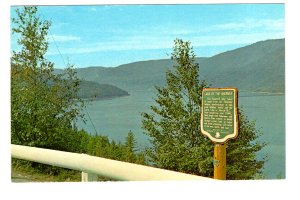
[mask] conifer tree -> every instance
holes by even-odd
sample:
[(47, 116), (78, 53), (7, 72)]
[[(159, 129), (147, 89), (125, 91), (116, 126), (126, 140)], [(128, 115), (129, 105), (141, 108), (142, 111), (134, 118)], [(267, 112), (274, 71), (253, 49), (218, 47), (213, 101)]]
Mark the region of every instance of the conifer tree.
[(136, 154), (135, 156), (136, 148), (136, 141), (132, 132), (133, 131), (129, 131), (127, 137), (126, 136), (125, 147), (125, 161), (128, 162), (135, 162), (136, 160)]
[[(173, 69), (166, 72), (166, 86), (162, 87), (156, 87), (157, 96), (155, 100), (156, 104), (151, 106), (151, 113), (142, 113), (142, 126), (148, 136), (152, 145), (147, 151), (147, 155), (153, 165), (163, 168), (193, 174), (209, 177), (213, 177), (213, 143), (201, 134), (200, 121), (200, 115), (202, 95), (202, 89), (209, 86), (206, 81), (199, 81), (199, 65), (196, 61), (194, 51), (189, 42), (176, 38), (171, 58), (174, 62)], [(265, 158), (257, 159), (256, 153), (262, 149), (265, 145), (264, 143), (259, 143), (257, 139), (261, 133), (255, 129), (255, 123), (249, 121), (240, 109), (239, 122), (239, 137), (234, 141), (229, 141), (227, 148), (227, 179), (250, 179), (256, 177), (262, 173), (262, 169), (265, 162)]]

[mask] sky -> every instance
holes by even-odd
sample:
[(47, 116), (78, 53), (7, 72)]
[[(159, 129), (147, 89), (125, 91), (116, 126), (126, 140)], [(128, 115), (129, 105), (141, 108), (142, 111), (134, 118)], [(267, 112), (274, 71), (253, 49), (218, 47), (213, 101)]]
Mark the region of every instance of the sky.
[[(285, 38), (285, 11), (284, 4), (209, 4), (175, 5), (168, 5), (131, 5), (53, 6), (39, 6), (39, 16), (44, 20), (50, 20), (52, 24), (48, 33), (49, 48), (46, 55), (49, 60), (55, 63), (55, 67), (62, 68), (68, 63), (73, 64), (77, 67), (99, 66), (114, 67), (119, 65), (138, 61), (170, 58), (174, 41), (177, 38), (190, 41), (197, 57), (209, 57), (225, 51), (248, 45), (263, 40)], [(11, 50), (18, 50), (17, 35), (12, 35), (11, 40)], [(16, 6), (11, 6), (11, 16), (14, 18)]]
[[(122, 198), (126, 197), (136, 199), (141, 196), (133, 197), (137, 190), (147, 199), (164, 198), (172, 198), (176, 199), (191, 198), (202, 196), (217, 199), (219, 195), (213, 195), (216, 191), (220, 194), (230, 194), (230, 199), (252, 199), (256, 197), (268, 199), (273, 197), (284, 199), (286, 194), (297, 195), (297, 191), (294, 186), (298, 184), (299, 180), (298, 166), (299, 161), (296, 160), (300, 138), (296, 131), (299, 127), (299, 77), (299, 40), (300, 30), (297, 25), (299, 21), (299, 1), (291, 0), (262, 0), (262, 2), (273, 3), (277, 2), (286, 4), (267, 5), (261, 4), (257, 6), (241, 5), (239, 9), (233, 9), (228, 5), (216, 12), (209, 11), (212, 9), (200, 9), (196, 16), (186, 20), (185, 28), (194, 21), (194, 25), (190, 28), (198, 32), (194, 37), (176, 33), (184, 39), (189, 39), (194, 47), (198, 56), (203, 56), (216, 53), (220, 51), (233, 48), (269, 38), (275, 38), (276, 34), (282, 34), (286, 39), (286, 46), (285, 50), (286, 58), (286, 131), (287, 135), (286, 140), (286, 180), (276, 181), (232, 181), (224, 183), (209, 182), (197, 183), (195, 187), (194, 182), (175, 183), (169, 181), (165, 183), (160, 182), (148, 183), (131, 183), (126, 188), (124, 184), (107, 183), (103, 184), (49, 184), (19, 185), (11, 184), (10, 177), (10, 89), (10, 53), (8, 49), (16, 47), (10, 35), (10, 16), (13, 12), (12, 5), (31, 4), (46, 4), (50, 5), (59, 4), (84, 4), (98, 1), (88, 0), (1, 0), (0, 5), (0, 30), (1, 34), (0, 41), (0, 47), (1, 57), (0, 62), (1, 70), (0, 77), (2, 97), (0, 106), (1, 114), (0, 119), (2, 127), (1, 132), (0, 148), (1, 160), (4, 164), (0, 164), (0, 185), (4, 189), (0, 196), (6, 196), (14, 193), (14, 198), (31, 199), (38, 199), (43, 194), (45, 199), (52, 199), (63, 196), (78, 199), (86, 198), (86, 194), (106, 196), (110, 198), (117, 197)], [(170, 40), (166, 41), (166, 31), (158, 37), (155, 44), (160, 45), (159, 40), (171, 45), (161, 49), (161, 53), (154, 54), (155, 50), (145, 50), (143, 54), (137, 50), (135, 54), (125, 51), (99, 51), (101, 42), (113, 43), (112, 36), (117, 37), (113, 32), (107, 33), (114, 27), (121, 32), (124, 27), (127, 32), (133, 31), (116, 23), (127, 19), (123, 16), (106, 18), (110, 25), (105, 27), (107, 34), (104, 41), (96, 34), (99, 38), (95, 43), (87, 42), (93, 36), (80, 34), (84, 30), (88, 35), (90, 32), (83, 29), (88, 27), (87, 18), (82, 18), (82, 13), (75, 10), (77, 17), (68, 16), (64, 9), (58, 10), (52, 9), (41, 9), (44, 16), (52, 20), (51, 34), (63, 56), (77, 66), (82, 67), (92, 65), (116, 66), (120, 63), (132, 62), (138, 60), (169, 58), (165, 55), (170, 52), (174, 41), (173, 34)], [(48, 58), (60, 66), (64, 65), (58, 51), (52, 41), (49, 48)], [(168, 27), (171, 33), (170, 27), (172, 23), (178, 27), (182, 24), (176, 20), (170, 21), (171, 24), (163, 24), (159, 18), (157, 25)], [(228, 42), (228, 47), (224, 45), (202, 45), (203, 40), (209, 44), (214, 44), (218, 41)], [(276, 28), (276, 23), (258, 23), (264, 19), (277, 21), (281, 28)], [(77, 50), (83, 51), (83, 49), (94, 49), (92, 57), (91, 53), (73, 53)], [(99, 23), (103, 16), (91, 19), (92, 23)], [(157, 2), (170, 2), (165, 0), (148, 0), (148, 3)], [(123, 35), (123, 44), (128, 40), (128, 35)], [(109, 3), (123, 3), (128, 1), (119, 1), (113, 0)], [(166, 21), (168, 12), (161, 16)], [(112, 59), (105, 55), (118, 55)], [(136, 17), (133, 21), (141, 21), (143, 20)], [(261, 2), (261, 1), (248, 0), (247, 2)], [(143, 45), (147, 44), (147, 40), (142, 40)], [(263, 37), (267, 32), (271, 37)], [(208, 0), (209, 4), (217, 0)], [(256, 191), (249, 196), (249, 191)], [(203, 35), (205, 29), (208, 36)], [(222, 30), (216, 30), (221, 25)], [(217, 2), (229, 3), (222, 0)], [(184, 2), (198, 2), (190, 0)], [(127, 22), (127, 26), (134, 23)], [(273, 28), (266, 28), (273, 24)], [(194, 38), (203, 38), (199, 41)], [(202, 24), (198, 23), (202, 18)], [(147, 30), (151, 30), (148, 25)], [(156, 8), (153, 13), (157, 12)], [(97, 28), (96, 24), (93, 28)]]

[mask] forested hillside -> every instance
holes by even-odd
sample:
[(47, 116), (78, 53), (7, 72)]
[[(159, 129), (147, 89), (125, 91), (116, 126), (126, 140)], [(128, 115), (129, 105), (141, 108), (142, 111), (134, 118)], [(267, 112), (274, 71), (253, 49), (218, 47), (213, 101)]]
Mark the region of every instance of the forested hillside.
[[(234, 86), (239, 88), (239, 90), (273, 92), (278, 92), (283, 93), (285, 86), (285, 39), (277, 39), (258, 42), (244, 47), (229, 51), (207, 58), (197, 58), (197, 61), (200, 65), (200, 78), (206, 80), (215, 87), (230, 87)], [(92, 81), (103, 84), (111, 84), (127, 91), (136, 90), (152, 90), (155, 85), (165, 85), (165, 73), (167, 69), (171, 69), (172, 63), (171, 59), (164, 59), (162, 60), (154, 60), (137, 62), (126, 64), (111, 68), (99, 67), (95, 67), (81, 68), (77, 69), (78, 76), (85, 80)]]
[(275, 92), (283, 93), (285, 86), (285, 42), (284, 38), (279, 40), (269, 40), (260, 42), (244, 47), (217, 55), (207, 59), (200, 65), (200, 74), (201, 78), (207, 79), (213, 86), (232, 87), (232, 86), (237, 87), (241, 90)]
[[(79, 89), (78, 96), (83, 99), (95, 99), (112, 98), (126, 96), (131, 95), (126, 91), (121, 89), (111, 84), (100, 83), (95, 81), (90, 81), (83, 77), (81, 76), (84, 76), (84, 69), (80, 69), (83, 73), (82, 72), (80, 76), (81, 78), (79, 85)], [(90, 80), (92, 75), (97, 75), (99, 72), (99, 68), (96, 69), (97, 73), (93, 73), (93, 72), (92, 68), (88, 68), (89, 78)], [(54, 69), (54, 73), (56, 74), (60, 74), (64, 73), (64, 69)]]
[(80, 98), (86, 99), (91, 98), (99, 99), (106, 98), (111, 98), (124, 96), (128, 96), (129, 94), (128, 92), (121, 89), (115, 86), (107, 84), (101, 84), (91, 81), (81, 81), (80, 84), (80, 89), (78, 94)]

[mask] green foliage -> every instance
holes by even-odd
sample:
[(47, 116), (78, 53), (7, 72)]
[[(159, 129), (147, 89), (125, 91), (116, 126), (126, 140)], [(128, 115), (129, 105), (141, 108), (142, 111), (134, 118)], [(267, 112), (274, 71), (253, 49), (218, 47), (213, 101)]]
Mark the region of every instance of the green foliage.
[(137, 148), (137, 143), (133, 133), (131, 132), (133, 131), (129, 131), (124, 145), (125, 149), (125, 155), (123, 159), (125, 160), (123, 161), (134, 163), (140, 164), (144, 164), (146, 163), (144, 154), (143, 152), (139, 152)]
[(81, 138), (81, 146), (80, 144), (81, 153), (85, 153), (90, 155), (116, 160), (128, 162), (141, 164), (145, 164), (145, 158), (143, 153), (142, 152), (138, 152), (136, 145), (136, 140), (133, 133), (130, 131), (127, 136), (124, 144), (120, 143), (116, 144), (114, 140), (110, 141), (109, 140), (107, 136), (95, 135), (88, 135), (85, 131), (81, 130), (80, 132)]
[[(94, 136), (88, 135), (84, 130), (78, 131), (75, 123), (78, 118), (82, 117), (81, 110), (84, 106), (84, 102), (80, 98), (82, 91), (80, 88), (80, 82), (74, 69), (70, 65), (61, 73), (54, 73), (53, 63), (47, 61), (44, 57), (48, 47), (47, 36), (50, 25), (50, 21), (41, 21), (37, 14), (37, 7), (25, 7), (22, 11), (17, 9), (17, 18), (13, 19), (14, 25), (12, 31), (20, 36), (18, 43), (21, 47), (20, 52), (13, 52), (11, 63), (11, 125), (12, 129), (11, 138), (11, 143), (72, 152), (85, 153), (96, 156), (118, 160), (143, 163), (144, 160), (142, 154), (136, 152), (135, 141), (134, 135), (130, 133), (125, 144), (110, 142), (108, 138), (104, 136)], [(53, 167), (36, 163), (14, 159), (13, 166), (23, 166), (26, 168), (33, 168), (39, 172), (42, 172), (63, 177), (69, 171), (57, 167)], [(90, 89), (98, 88), (96, 92), (101, 92), (104, 86), (106, 89), (106, 95), (110, 97), (116, 93), (124, 95), (128, 93), (113, 86), (94, 84), (86, 82), (82, 83), (85, 87), (94, 86)]]
[(23, 10), (16, 9), (17, 18), (13, 18), (14, 25), (11, 31), (19, 36), (18, 43), (22, 49), (18, 52), (13, 52), (11, 60), (11, 126), (12, 130), (11, 137), (11, 143), (68, 151), (77, 151), (76, 142), (77, 130), (74, 122), (79, 117), (83, 117), (80, 113), (84, 105), (82, 100), (77, 96), (79, 88), (79, 81), (73, 68), (69, 65), (64, 74), (55, 75), (53, 66), (54, 64), (46, 60), (44, 56), (48, 49), (47, 34), (51, 23), (48, 21), (42, 21), (37, 15), (37, 7), (24, 7)]
[(12, 165), (11, 172), (12, 182), (16, 181), (16, 178), (20, 178), (24, 180), (24, 179), (31, 182), (69, 182), (69, 181), (73, 182), (75, 181), (80, 182), (81, 180), (81, 172), (67, 169), (59, 168), (51, 168), (45, 165), (37, 165), (37, 167), (32, 168), (32, 163), (22, 160), (12, 158)]
[[(146, 165), (145, 156), (143, 152), (138, 150), (136, 146), (136, 140), (133, 133), (130, 131), (124, 143), (119, 143), (117, 144), (114, 140), (110, 141), (107, 136), (95, 135), (89, 135), (85, 130), (80, 130), (75, 134), (73, 139), (74, 143), (72, 148), (73, 152), (88, 154), (88, 155), (105, 158), (127, 162)], [(78, 173), (75, 171), (47, 165), (37, 163), (18, 159), (12, 159), (12, 165), (13, 169), (24, 170), (34, 174), (39, 173), (50, 175), (55, 177), (61, 181), (66, 180), (71, 176), (72, 177)], [(98, 180), (104, 181), (111, 180), (106, 178), (102, 177)], [(74, 180), (78, 181), (77, 177), (76, 176)]]
[(172, 58), (175, 62), (174, 71), (168, 70), (166, 74), (167, 87), (156, 87), (157, 91), (157, 97), (155, 100), (158, 106), (151, 106), (152, 114), (143, 113), (143, 126), (146, 134), (150, 136), (152, 145), (148, 152), (150, 159), (156, 166), (172, 170), (196, 174), (200, 174), (206, 176), (212, 176), (211, 171), (206, 166), (212, 163), (208, 156), (213, 152), (209, 140), (203, 137), (199, 137), (200, 131), (199, 121), (201, 100), (201, 90), (208, 85), (204, 81), (200, 82), (198, 78), (199, 64), (195, 62), (195, 56), (193, 51), (190, 47), (190, 43), (179, 40), (175, 40), (175, 45), (173, 49)]
[(256, 152), (259, 152), (262, 148), (266, 146), (267, 144), (263, 142), (259, 142), (257, 139), (263, 134), (258, 130), (256, 130), (254, 121), (249, 121), (243, 112), (241, 108), (239, 108), (239, 134), (238, 138), (233, 141), (229, 141), (227, 144), (227, 179), (250, 179), (263, 176), (262, 170), (265, 162), (266, 162), (267, 158), (266, 156), (260, 159), (256, 158)]
[[(46, 60), (44, 56), (48, 48), (47, 35), (51, 22), (41, 20), (37, 15), (37, 7), (24, 7), (23, 11), (17, 8), (17, 18), (14, 18), (12, 32), (19, 35), (18, 44), (22, 47), (18, 53), (14, 51), (11, 60), (11, 143), (82, 153), (118, 160), (142, 164), (146, 163), (145, 155), (137, 150), (134, 134), (130, 131), (127, 136), (124, 144), (112, 142), (105, 136), (92, 136), (83, 131), (78, 131), (75, 122), (78, 117), (84, 117), (80, 114), (84, 104), (81, 99), (80, 82), (74, 69), (70, 66), (62, 73), (54, 74), (54, 64)], [(156, 105), (151, 107), (152, 113), (142, 113), (145, 133), (151, 138), (152, 147), (147, 150), (150, 163), (162, 168), (211, 177), (213, 172), (213, 145), (209, 140), (200, 134), (200, 110), (202, 89), (209, 86), (205, 81), (199, 81), (199, 65), (189, 42), (176, 39), (171, 59), (175, 63), (172, 70), (166, 70), (166, 87), (156, 87), (157, 92)], [(239, 138), (227, 144), (227, 179), (249, 179), (261, 176), (261, 171), (265, 162), (266, 158), (256, 159), (256, 152), (260, 151), (266, 144), (259, 143), (257, 139), (261, 133), (255, 129), (255, 122), (250, 122), (240, 109), (239, 114)], [(154, 80), (160, 80), (160, 70), (156, 67), (154, 79), (147, 80), (137, 75), (134, 84), (128, 82), (128, 76), (123, 82), (116, 78), (119, 84), (136, 86), (142, 83), (147, 86), (152, 85)], [(48, 168), (43, 165), (38, 165), (31, 163), (37, 169), (53, 174), (60, 174), (60, 170), (56, 167)], [(123, 67), (119, 72), (124, 75), (124, 69), (129, 75), (133, 75)], [(115, 88), (109, 88), (108, 97), (114, 92)], [(139, 67), (135, 65), (136, 72), (143, 73)], [(122, 95), (127, 92), (118, 90)], [(95, 89), (99, 86), (94, 83)], [(147, 77), (149, 73), (144, 73)]]
[(126, 152), (125, 156), (125, 160), (128, 162), (134, 162), (136, 160), (134, 154), (135, 150), (136, 151), (135, 147), (136, 145), (136, 141), (132, 132), (130, 131), (127, 136), (126, 138), (125, 147), (125, 152)]
[[(190, 42), (185, 42), (176, 38), (171, 59), (176, 63), (173, 67), (174, 71), (168, 70), (166, 73), (166, 87), (156, 87), (157, 92), (156, 105), (151, 106), (152, 113), (142, 113), (142, 126), (148, 136), (150, 136), (152, 147), (148, 149), (147, 154), (151, 162), (156, 166), (167, 169), (189, 173), (209, 177), (213, 177), (213, 146), (212, 142), (201, 134), (200, 123), (200, 114), (202, 95), (202, 89), (209, 86), (205, 81), (199, 81), (199, 64), (196, 62), (193, 50), (190, 46)], [(265, 159), (257, 160), (255, 154), (266, 144), (259, 144), (256, 140), (259, 135), (255, 128), (255, 124), (248, 121), (240, 110), (240, 135), (238, 139), (229, 142), (227, 150), (228, 159), (227, 163), (228, 169), (227, 179), (249, 179), (261, 172)]]

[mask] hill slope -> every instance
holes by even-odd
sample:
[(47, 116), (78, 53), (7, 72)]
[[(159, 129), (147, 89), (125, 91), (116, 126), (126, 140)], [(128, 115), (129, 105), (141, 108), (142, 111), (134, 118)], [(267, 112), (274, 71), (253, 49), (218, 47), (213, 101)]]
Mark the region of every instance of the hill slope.
[[(200, 65), (200, 75), (201, 79), (205, 79), (215, 87), (236, 87), (240, 90), (275, 92), (284, 92), (285, 84), (284, 76), (285, 68), (285, 39), (279, 39), (277, 40), (269, 40), (260, 42), (230, 51), (226, 52), (207, 58), (196, 58)], [(78, 76), (86, 80), (97, 82), (103, 84), (111, 84), (128, 91), (145, 90), (150, 90), (154, 88), (154, 85), (165, 85), (165, 73), (167, 69), (171, 69), (173, 62), (168, 58), (163, 60), (154, 60), (131, 63), (112, 68), (97, 67), (81, 68), (77, 69)]]
[(77, 69), (78, 76), (86, 80), (97, 82), (103, 84), (111, 84), (128, 91), (137, 90), (145, 90), (152, 89), (154, 85), (161, 85), (165, 83), (165, 71), (172, 66), (172, 61), (168, 59), (163, 60), (144, 61), (127, 64), (121, 65), (117, 67), (110, 68), (100, 67), (95, 67), (81, 68)]
[(95, 82), (89, 81), (82, 81), (80, 84), (79, 97), (84, 99), (93, 98), (101, 99), (104, 98), (112, 98), (116, 97), (127, 96), (129, 95), (128, 92), (121, 89), (115, 86), (107, 84), (100, 84)]
[(254, 44), (227, 52), (209, 58), (202, 63), (201, 72), (202, 72), (201, 77), (207, 79), (213, 86), (232, 87), (236, 87), (242, 90), (275, 92), (284, 92), (285, 85), (284, 81), (285, 67), (285, 50), (284, 39), (279, 40), (269, 40), (261, 42), (258, 42)]
[[(78, 75), (78, 76), (81, 80), (79, 88), (79, 94), (78, 94), (80, 98), (84, 99), (97, 98), (95, 99), (112, 98), (126, 96), (130, 95), (129, 94), (128, 92), (117, 87), (111, 84), (105, 84), (96, 82), (91, 80), (97, 80), (97, 75), (101, 69), (101, 67), (97, 67), (94, 69), (98, 72), (96, 73), (93, 72), (93, 68), (81, 69), (80, 71), (80, 75)], [(59, 74), (64, 72), (64, 70), (62, 69), (54, 69), (54, 73)], [(87, 79), (81, 77), (85, 76), (89, 77), (90, 80), (85, 80)], [(96, 77), (92, 78), (90, 78), (94, 75), (96, 75)]]

